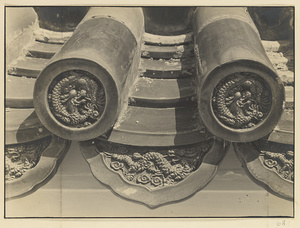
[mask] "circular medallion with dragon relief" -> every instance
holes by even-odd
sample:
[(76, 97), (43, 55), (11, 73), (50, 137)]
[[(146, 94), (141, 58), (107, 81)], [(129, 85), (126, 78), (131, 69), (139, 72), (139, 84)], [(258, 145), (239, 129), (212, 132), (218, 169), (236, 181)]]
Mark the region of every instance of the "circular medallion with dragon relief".
[(79, 70), (74, 70), (65, 72), (57, 76), (52, 82), (48, 91), (48, 101), (51, 112), (59, 122), (66, 126), (74, 128), (83, 128), (91, 125), (99, 119), (103, 113), (106, 101), (105, 98), (105, 92), (102, 83), (93, 75), (85, 71)]
[(235, 73), (228, 76), (221, 80), (213, 91), (212, 104), (214, 113), (220, 122), (228, 127), (236, 129), (242, 129), (253, 128), (267, 117), (271, 108), (272, 102), (272, 96), (270, 88), (263, 79), (254, 73), (241, 72), (239, 73)]

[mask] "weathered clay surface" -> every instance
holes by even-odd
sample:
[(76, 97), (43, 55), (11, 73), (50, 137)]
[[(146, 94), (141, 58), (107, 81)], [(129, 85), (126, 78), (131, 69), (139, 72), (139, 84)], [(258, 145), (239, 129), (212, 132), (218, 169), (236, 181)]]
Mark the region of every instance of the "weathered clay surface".
[[(128, 81), (132, 82), (138, 77), (132, 93), (129, 94), (128, 108), (120, 113), (121, 117), (112, 131), (106, 132), (102, 138), (82, 143), (83, 154), (90, 165), (93, 173), (98, 180), (108, 185), (121, 196), (154, 207), (186, 198), (205, 186), (213, 177), (228, 147), (227, 143), (216, 139), (207, 130), (194, 107), (197, 103), (197, 99), (194, 95), (195, 89), (194, 76), (198, 73), (202, 77), (212, 61), (205, 62), (206, 54), (210, 55), (206, 45), (201, 49), (201, 38), (196, 37), (196, 47), (197, 69), (195, 69), (193, 35), (190, 24), (182, 23), (185, 34), (178, 33), (176, 26), (160, 30), (165, 35), (144, 34), (143, 43), (139, 43), (143, 30), (124, 19), (138, 43), (134, 59), (136, 67), (140, 62), (135, 60), (141, 58), (139, 73), (129, 68), (129, 64), (121, 65), (128, 59), (132, 60), (133, 52), (128, 51), (129, 58), (121, 59), (113, 69), (107, 68), (111, 72), (120, 67), (121, 77), (118, 89), (124, 85), (123, 74), (127, 69), (132, 78)], [(293, 132), (291, 128), (293, 121), (293, 100), (286, 99), (285, 105), (286, 110), (279, 123), (266, 141), (259, 141), (249, 144), (235, 144), (237, 153), (252, 178), (267, 189), (276, 194), (289, 199), (293, 197), (292, 189), (294, 178), (294, 165)], [(213, 114), (227, 127), (239, 130), (253, 130), (266, 119), (272, 106), (272, 92), (265, 78), (257, 73), (238, 72), (219, 81), (211, 91)], [(87, 128), (101, 118), (106, 98), (101, 84), (89, 74), (84, 76), (74, 71), (72, 75), (62, 75), (51, 83), (47, 99), (51, 112), (60, 123), (72, 128)], [(57, 139), (51, 142), (41, 138), (40, 141), (6, 146), (5, 150), (6, 168), (5, 172), (8, 192), (7, 198), (21, 195), (30, 191), (52, 175), (68, 146), (68, 141)], [(35, 42), (26, 50), (26, 54), (11, 64), (8, 68), (9, 77), (19, 76), (37, 77), (49, 61), (73, 34), (73, 32), (56, 32), (38, 28), (35, 32)], [(294, 81), (292, 53), (287, 58), (280, 53), (286, 46), (263, 41), (263, 47), (268, 51), (260, 60), (273, 71), (273, 66), (286, 86), (293, 87)], [(242, 17), (232, 17), (226, 14), (224, 19), (231, 20), (232, 30), (221, 31), (228, 24), (220, 22), (218, 13), (214, 18), (220, 26), (221, 38), (214, 41), (213, 46), (218, 42), (226, 46), (226, 40), (233, 40), (234, 36), (227, 31), (234, 31), (238, 25), (237, 19), (253, 28), (252, 32), (243, 25), (245, 36), (249, 35), (251, 41), (257, 36), (256, 28), (243, 10)], [(10, 97), (10, 107), (22, 107), (20, 95)], [(117, 27), (117, 23), (109, 22), (110, 15), (98, 15), (99, 20)], [(209, 33), (211, 28), (204, 23), (200, 30)], [(121, 95), (126, 103), (129, 86)], [(129, 47), (121, 46), (110, 52), (117, 56), (122, 47)], [(32, 107), (32, 96), (26, 96), (28, 105)], [(261, 46), (256, 44), (258, 52), (263, 53)], [(224, 52), (224, 57), (222, 61), (231, 55)], [(122, 14), (121, 20), (126, 13), (119, 9)], [(165, 36), (171, 31), (173, 36)], [(292, 96), (292, 92), (288, 92), (288, 98)], [(83, 46), (79, 43), (76, 50)], [(118, 59), (115, 57), (106, 62)], [(61, 31), (59, 27), (53, 30)], [(87, 52), (85, 57), (91, 55)]]

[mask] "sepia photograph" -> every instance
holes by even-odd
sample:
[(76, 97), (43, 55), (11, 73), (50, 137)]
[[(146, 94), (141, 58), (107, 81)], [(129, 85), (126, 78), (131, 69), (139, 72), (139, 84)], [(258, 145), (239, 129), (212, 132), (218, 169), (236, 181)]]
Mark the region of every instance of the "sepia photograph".
[(146, 6), (52, 5), (4, 5), (4, 130), (3, 160), (4, 164), (4, 218), (9, 220), (28, 218), (69, 218), (76, 219), (133, 218), (279, 218), (276, 226), (285, 226), (286, 220), (295, 217), (294, 149), (295, 111), (295, 7), (291, 5), (245, 6), (203, 6), (199, 5), (189, 6)]

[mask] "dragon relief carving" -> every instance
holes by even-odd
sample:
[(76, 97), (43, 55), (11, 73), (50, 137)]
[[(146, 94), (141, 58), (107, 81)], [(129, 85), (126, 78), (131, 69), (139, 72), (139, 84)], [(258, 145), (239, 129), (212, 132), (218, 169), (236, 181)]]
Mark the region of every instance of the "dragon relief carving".
[(254, 142), (253, 144), (255, 147), (260, 153), (259, 159), (263, 165), (264, 166), (269, 169), (276, 173), (283, 179), (290, 181), (294, 181), (294, 146), (292, 145), (279, 143), (268, 141), (268, 137), (266, 137)]
[(99, 153), (103, 155), (105, 163), (107, 167), (120, 175), (123, 179), (132, 184), (141, 185), (150, 189), (155, 189), (157, 188), (176, 184), (184, 179), (197, 169), (201, 164), (204, 157), (213, 145), (213, 140), (208, 140), (197, 145), (187, 147), (164, 149), (148, 149), (130, 146), (124, 146), (113, 144), (107, 144), (103, 142), (96, 143)]
[(5, 181), (11, 181), (21, 177), (25, 172), (35, 167), (39, 161), (40, 158), (43, 151), (48, 147), (51, 142), (51, 137), (49, 137), (44, 139), (28, 143), (19, 144), (15, 145), (5, 145)]
[(294, 152), (292, 151), (286, 151), (285, 153), (266, 151), (261, 151), (261, 156), (260, 156), (263, 162), (264, 166), (274, 171), (282, 178), (287, 180), (294, 181)]
[(212, 104), (213, 110), (217, 118), (224, 124), (229, 127), (237, 129), (242, 129), (251, 128), (255, 126), (264, 119), (268, 114), (272, 103), (271, 96), (271, 92), (268, 86), (264, 80), (256, 74), (245, 72), (241, 72), (230, 75), (221, 80), (213, 91)]
[(105, 92), (103, 86), (97, 78), (90, 73), (83, 71), (74, 71), (65, 72), (60, 75), (54, 80), (49, 88), (49, 95), (48, 100), (51, 112), (61, 123), (67, 126), (80, 128), (89, 126), (97, 121), (101, 117), (106, 103), (105, 96)]

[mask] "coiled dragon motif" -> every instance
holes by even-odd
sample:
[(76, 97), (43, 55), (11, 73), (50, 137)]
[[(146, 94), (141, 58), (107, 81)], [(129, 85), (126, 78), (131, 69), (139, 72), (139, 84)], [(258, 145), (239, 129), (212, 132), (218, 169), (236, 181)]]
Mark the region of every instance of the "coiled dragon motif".
[(194, 171), (199, 167), (205, 154), (208, 152), (212, 145), (212, 140), (207, 141), (195, 146), (171, 149), (163, 149), (154, 151), (150, 149), (147, 149), (137, 152), (136, 148), (132, 148), (128, 146), (126, 150), (122, 150), (122, 153), (116, 152), (117, 150), (112, 150), (110, 145), (99, 144), (97, 147), (104, 156), (107, 165), (113, 170), (119, 172), (122, 177), (128, 181), (145, 185), (150, 188), (162, 187), (162, 186), (175, 184), (189, 176)]
[(49, 100), (50, 108), (55, 117), (62, 123), (68, 126), (75, 127), (85, 127), (90, 125), (98, 120), (101, 116), (103, 112), (105, 104), (105, 93), (102, 84), (95, 79), (92, 75), (87, 72), (81, 71), (69, 71), (58, 77), (58, 79), (54, 81), (50, 87), (49, 96)]
[(187, 163), (184, 167), (182, 164), (173, 165), (161, 154), (157, 152), (149, 152), (143, 155), (138, 153), (134, 153), (131, 157), (127, 155), (112, 154), (110, 157), (118, 161), (123, 162), (129, 167), (128, 170), (129, 173), (136, 173), (136, 172), (140, 173), (144, 171), (147, 171), (154, 174), (160, 172), (165, 176), (173, 179), (177, 181), (185, 178), (195, 167), (190, 167)]
[(237, 73), (229, 76), (220, 81), (213, 93), (212, 103), (215, 115), (217, 116), (222, 123), (230, 127), (238, 129), (251, 128), (253, 127), (267, 116), (271, 105), (271, 96), (269, 87), (263, 81), (260, 77), (254, 74), (242, 72), (244, 73)]

